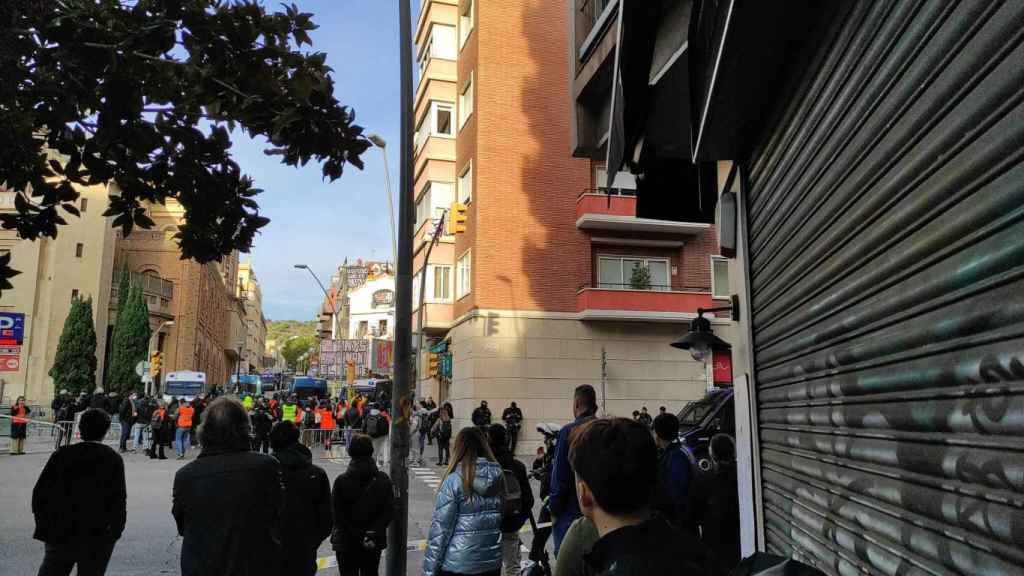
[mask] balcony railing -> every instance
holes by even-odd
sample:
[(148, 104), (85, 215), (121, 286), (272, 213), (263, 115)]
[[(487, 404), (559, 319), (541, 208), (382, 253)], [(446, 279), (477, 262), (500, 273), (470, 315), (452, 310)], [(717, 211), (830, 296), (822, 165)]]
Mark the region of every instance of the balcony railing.
[(673, 289), (661, 286), (637, 289), (626, 285), (597, 283), (593, 286), (582, 286), (577, 293), (577, 308), (580, 320), (686, 322), (695, 317), (698, 308), (708, 308), (712, 306), (711, 292), (705, 288), (693, 288)]
[(647, 284), (645, 285), (629, 283), (615, 283), (599, 282), (594, 286), (585, 285), (580, 287), (581, 290), (591, 287), (604, 290), (633, 290), (646, 291), (667, 292), (672, 290), (671, 285), (661, 284)]
[(619, 0), (579, 0), (579, 13), (577, 17), (576, 44), (577, 52), (581, 60), (588, 49), (594, 42), (592, 34), (598, 26), (603, 27), (611, 17), (605, 15), (610, 6), (617, 4)]

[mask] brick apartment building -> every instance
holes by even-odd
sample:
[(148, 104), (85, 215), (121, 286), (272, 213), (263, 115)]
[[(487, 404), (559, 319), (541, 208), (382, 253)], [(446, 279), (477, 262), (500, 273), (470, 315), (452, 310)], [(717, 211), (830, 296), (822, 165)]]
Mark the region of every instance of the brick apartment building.
[[(427, 0), (422, 3), (416, 34), (420, 76), (415, 98), (415, 189), (417, 212), (414, 252), (414, 308), (418, 308), (420, 275), (424, 272), (426, 245), (436, 218), (456, 200), (467, 205), (467, 232), (440, 238), (427, 263), (424, 330), (429, 352), (452, 356), (430, 375), (430, 353), (421, 356), (419, 392), (454, 404), (457, 423), (466, 424), (473, 408), (486, 399), (496, 417), (515, 399), (525, 413), (523, 453), (536, 447), (536, 422), (566, 422), (571, 416), (571, 395), (575, 385), (593, 383), (602, 397), (602, 351), (607, 357), (604, 399), (608, 413), (626, 415), (646, 404), (652, 412), (663, 404), (673, 411), (704, 393), (711, 376), (711, 368), (668, 345), (686, 331), (698, 307), (712, 307), (716, 296), (727, 296), (726, 266), (717, 267), (719, 294), (714, 292), (711, 272), (717, 245), (711, 221), (680, 222), (638, 217), (632, 176), (620, 173), (610, 190), (605, 184), (600, 137), (589, 147), (580, 145), (582, 132), (595, 133), (602, 121), (607, 132), (607, 114), (580, 125), (573, 102), (585, 91), (595, 101), (608, 96), (598, 67), (567, 55), (577, 53), (566, 3), (535, 0), (497, 2)], [(715, 333), (729, 341), (729, 324), (715, 319)], [(650, 278), (632, 271), (642, 267)]]

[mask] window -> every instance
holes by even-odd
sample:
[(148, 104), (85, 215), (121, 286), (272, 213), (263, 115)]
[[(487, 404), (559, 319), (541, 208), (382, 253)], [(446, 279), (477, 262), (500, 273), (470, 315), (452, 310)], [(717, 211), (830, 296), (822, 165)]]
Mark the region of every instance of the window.
[(77, 243), (75, 249), (75, 255), (78, 259), (79, 258), (83, 257), (84, 249), (84, 244), (82, 243)]
[(434, 135), (443, 136), (453, 136), (454, 132), (452, 124), (453, 104), (446, 102), (432, 102), (431, 106), (432, 108), (433, 124), (432, 126)]
[(383, 337), (387, 335), (388, 326), (388, 322), (385, 318), (378, 321), (378, 332), (381, 337)]
[(440, 218), (445, 209), (449, 207), (453, 200), (453, 185), (450, 183), (432, 181), (427, 184), (426, 189), (420, 197), (416, 205), (416, 218), (415, 229), (418, 230), (429, 218), (435, 221)]
[(468, 79), (459, 95), (459, 128), (461, 129), (473, 112), (474, 101), (473, 96), (473, 90), (474, 72), (471, 71)]
[(473, 0), (469, 0), (466, 4), (460, 16), (459, 23), (459, 45), (460, 49), (463, 47), (474, 27), (474, 5)]
[(445, 265), (430, 265), (428, 268), (428, 299), (443, 302), (448, 302), (451, 298), (451, 266)]
[(456, 281), (457, 283), (456, 296), (460, 299), (471, 292), (471, 255), (469, 250), (457, 260), (457, 276)]
[(472, 160), (470, 160), (458, 178), (458, 192), (458, 202), (465, 204), (468, 204), (472, 200), (473, 182), (473, 169)]
[[(619, 256), (600, 256), (598, 262), (598, 287), (602, 289), (620, 289), (666, 291), (670, 290), (669, 271), (669, 260), (665, 258), (654, 258)], [(634, 269), (646, 268), (648, 277), (645, 282), (643, 275), (634, 273)]]
[(450, 60), (455, 60), (457, 56), (456, 41), (456, 33), (455, 26), (445, 25), (435, 23), (431, 25), (431, 29), (419, 58), (420, 75), (422, 77), (431, 58), (436, 58)]
[(729, 287), (728, 260), (719, 256), (711, 256), (711, 289), (713, 298), (729, 298)]
[(77, 289), (72, 289), (71, 294), (71, 299), (74, 300), (78, 298), (79, 296), (79, 290)]
[(87, 210), (88, 203), (88, 199), (84, 197), (83, 196), (80, 200), (80, 212), (84, 214)]
[(357, 338), (364, 338), (368, 331), (368, 321), (360, 321), (358, 327)]

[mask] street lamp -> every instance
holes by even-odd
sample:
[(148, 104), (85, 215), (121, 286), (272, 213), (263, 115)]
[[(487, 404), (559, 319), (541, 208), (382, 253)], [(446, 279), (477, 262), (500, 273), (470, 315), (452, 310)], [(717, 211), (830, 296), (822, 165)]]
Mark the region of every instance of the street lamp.
[(329, 295), (324, 285), (307, 264), (296, 264), (293, 266), (297, 269), (303, 269), (309, 272), (318, 285), (321, 289), (326, 299), (331, 306), (332, 316), (331, 333), (331, 337), (334, 338), (337, 332), (337, 312), (334, 301)]
[(391, 241), (393, 250), (392, 260), (393, 264), (397, 264), (397, 244), (395, 226), (395, 217), (394, 204), (387, 158), (386, 147), (386, 141), (379, 135), (375, 133), (368, 136), (368, 140), (381, 150), (384, 164), (386, 189), (390, 218)]
[[(166, 320), (161, 323), (156, 330), (152, 333), (148, 343), (147, 360), (152, 359), (154, 348), (154, 344), (158, 336), (165, 327), (170, 327), (175, 325), (174, 320)], [(151, 382), (147, 384), (147, 394), (155, 393), (156, 389), (155, 382)]]
[(706, 363), (713, 349), (726, 350), (731, 349), (731, 345), (715, 335), (712, 330), (710, 321), (702, 316), (707, 312), (722, 312), (727, 311), (731, 312), (731, 318), (735, 321), (739, 321), (739, 312), (738, 297), (734, 295), (730, 306), (704, 309), (698, 307), (697, 316), (690, 324), (689, 332), (678, 340), (670, 344), (673, 347), (685, 350), (689, 350), (695, 361)]

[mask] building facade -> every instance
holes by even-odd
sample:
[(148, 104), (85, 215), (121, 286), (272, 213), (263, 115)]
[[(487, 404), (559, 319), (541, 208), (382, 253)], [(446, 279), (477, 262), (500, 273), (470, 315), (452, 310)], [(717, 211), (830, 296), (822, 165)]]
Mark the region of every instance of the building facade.
[(245, 344), (242, 350), (241, 359), (241, 372), (246, 373), (257, 373), (261, 372), (266, 349), (267, 322), (262, 310), (262, 292), (250, 259), (239, 264), (238, 269), (237, 293), (238, 297), (243, 303), (245, 310)]
[(234, 253), (217, 262), (202, 264), (180, 258), (180, 250), (173, 237), (184, 216), (184, 210), (178, 203), (169, 200), (165, 205), (150, 205), (147, 212), (156, 224), (152, 230), (136, 230), (126, 238), (117, 237), (114, 269), (106, 281), (115, 285), (109, 301), (110, 319), (107, 334), (112, 330), (117, 303), (116, 284), (121, 268), (127, 266), (135, 281), (141, 283), (149, 307), (151, 328), (157, 333), (155, 348), (163, 353), (163, 374), (173, 371), (188, 370), (205, 372), (210, 385), (224, 386), (239, 367), (239, 350), (245, 347), (245, 309), (236, 294), (235, 286), (238, 276), (238, 254)]
[[(571, 418), (571, 394), (578, 384), (594, 384), (605, 412), (624, 416), (645, 405), (652, 411), (663, 405), (673, 412), (704, 393), (711, 381), (710, 366), (694, 361), (689, 353), (668, 345), (684, 333), (699, 308), (711, 307), (727, 294), (724, 266), (715, 292), (711, 272), (717, 248), (713, 225), (707, 221), (671, 221), (638, 216), (630, 175), (619, 175), (609, 187), (599, 152), (576, 151), (571, 95), (600, 79), (579, 76), (565, 58), (574, 42), (569, 15), (564, 3), (523, 1), (496, 3), (424, 1), (416, 34), (421, 74), (416, 98), (415, 187), (417, 210), (414, 307), (418, 307), (419, 274), (427, 274), (423, 329), (430, 352), (450, 356), (450, 373), (428, 374), (429, 353), (421, 354), (419, 393), (454, 403), (457, 424), (466, 425), (473, 408), (485, 399), (496, 413), (515, 400), (526, 414), (524, 452), (535, 449), (537, 422), (564, 422)], [(427, 262), (425, 254), (432, 225), (451, 201), (466, 205), (466, 232), (440, 238)], [(729, 341), (731, 324), (715, 318), (716, 333)]]
[[(97, 337), (97, 386), (102, 385), (109, 316), (107, 305), (110, 295), (110, 278), (113, 270), (115, 234), (109, 218), (104, 216), (109, 192), (107, 187), (99, 185), (77, 189), (81, 195), (76, 204), (81, 216), (66, 215), (67, 225), (60, 227), (56, 239), (42, 238), (35, 241), (21, 240), (15, 231), (0, 230), (0, 254), (11, 254), (10, 266), (22, 273), (10, 279), (13, 288), (0, 294), (0, 314), (23, 315), (23, 343), (19, 346), (5, 346), (0, 374), (3, 383), (2, 402), (6, 403), (23, 394), (29, 403), (48, 406), (55, 393), (52, 377), (48, 376), (73, 296), (91, 299)], [(0, 211), (13, 211), (15, 193), (0, 188)]]

